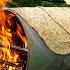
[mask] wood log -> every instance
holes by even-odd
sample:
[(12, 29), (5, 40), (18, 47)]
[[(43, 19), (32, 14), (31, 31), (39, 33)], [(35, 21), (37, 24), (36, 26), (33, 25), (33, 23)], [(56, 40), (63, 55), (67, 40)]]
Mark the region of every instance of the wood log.
[(29, 51), (27, 49), (23, 48), (21, 48), (12, 44), (11, 45), (10, 49), (13, 50), (17, 51), (18, 52), (27, 53)]
[[(27, 49), (23, 48), (21, 48), (12, 44), (11, 43), (10, 50), (13, 50), (19, 53), (27, 53), (29, 51)], [(1, 43), (0, 42), (0, 47), (3, 47)]]
[(0, 59), (0, 64), (5, 64), (13, 67), (17, 67), (19, 66), (15, 64), (4, 60)]

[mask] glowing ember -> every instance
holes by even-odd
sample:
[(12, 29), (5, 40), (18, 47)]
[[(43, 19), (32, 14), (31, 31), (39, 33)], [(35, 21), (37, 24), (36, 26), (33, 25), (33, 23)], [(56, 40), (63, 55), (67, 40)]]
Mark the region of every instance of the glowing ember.
[[(3, 9), (5, 6), (8, 0), (0, 0), (0, 43), (1, 43), (3, 47), (0, 48), (0, 59), (2, 59), (8, 62), (13, 63), (16, 65), (18, 65), (18, 63), (17, 63), (20, 58), (19, 59), (19, 55), (16, 51), (12, 51), (10, 48), (10, 45), (13, 44), (18, 46), (23, 47), (24, 44), (25, 47), (23, 48), (27, 48), (25, 49), (29, 48), (27, 46), (27, 41), (22, 29), (19, 23), (20, 22), (18, 22), (13, 19), (15, 16), (15, 15), (10, 13), (6, 15)], [(0, 64), (0, 70), (4, 70), (1, 68), (4, 68), (6, 66), (9, 68), (6, 70), (14, 70), (17, 68), (15, 67), (9, 66), (5, 64)]]

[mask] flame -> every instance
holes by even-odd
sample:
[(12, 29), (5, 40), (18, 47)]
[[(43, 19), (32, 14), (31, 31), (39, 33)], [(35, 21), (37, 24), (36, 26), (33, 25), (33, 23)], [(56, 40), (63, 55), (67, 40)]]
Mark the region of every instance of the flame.
[(27, 48), (27, 41), (25, 37), (25, 36), (20, 35), (22, 34), (22, 30), (20, 26), (17, 24), (17, 28), (16, 32), (17, 30), (17, 35), (19, 35), (19, 36), (22, 40), (24, 44), (25, 42), (25, 48)]
[(0, 8), (4, 9), (3, 8), (7, 5), (5, 4), (9, 1), (7, 0), (0, 0)]
[(0, 0), (0, 22), (1, 20), (0, 24), (0, 28), (1, 26), (0, 31), (0, 41), (1, 43), (1, 40), (3, 45), (7, 45), (8, 47), (9, 43), (7, 39), (7, 35), (9, 35), (5, 29), (4, 27), (5, 25), (5, 18), (6, 20), (4, 12), (4, 7), (5, 7), (8, 0)]
[[(6, 61), (11, 62), (16, 64), (19, 57), (19, 54), (18, 53), (14, 51), (12, 52), (10, 49), (10, 44), (15, 44), (16, 46), (16, 44), (15, 40), (12, 39), (14, 34), (15, 34), (20, 38), (23, 43), (24, 45), (25, 43), (25, 47), (23, 48), (28, 48), (27, 45), (27, 41), (25, 36), (24, 35), (21, 27), (18, 23), (18, 21), (15, 28), (17, 29), (13, 32), (11, 28), (13, 24), (14, 25), (15, 25), (14, 22), (12, 24), (12, 17), (14, 17), (14, 14), (11, 14), (11, 13), (7, 15), (5, 15), (4, 11), (4, 7), (5, 7), (7, 2), (9, 1), (7, 0), (0, 0), (0, 43), (1, 43), (3, 47), (1, 48), (0, 49), (0, 59), (2, 59)], [(9, 65), (8, 70), (15, 70), (15, 67), (10, 66)], [(0, 68), (4, 67), (6, 65), (4, 64), (0, 64)], [(20, 43), (19, 47), (21, 45)], [(6, 22), (7, 20), (7, 24)], [(14, 27), (14, 26), (13, 25), (13, 27)]]

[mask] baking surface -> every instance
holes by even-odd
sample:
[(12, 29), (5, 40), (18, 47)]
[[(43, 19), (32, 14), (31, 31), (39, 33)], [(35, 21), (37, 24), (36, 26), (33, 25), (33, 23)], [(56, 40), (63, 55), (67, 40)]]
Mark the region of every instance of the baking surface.
[(60, 8), (56, 7), (55, 8), (53, 7), (23, 7), (21, 8), (14, 8), (14, 10), (18, 13), (27, 21), (29, 25), (33, 27), (39, 34), (43, 39), (48, 46), (51, 50), (58, 54), (63, 54), (61, 55), (69, 54), (70, 52), (70, 8), (66, 7), (68, 8), (62, 7), (58, 7)]

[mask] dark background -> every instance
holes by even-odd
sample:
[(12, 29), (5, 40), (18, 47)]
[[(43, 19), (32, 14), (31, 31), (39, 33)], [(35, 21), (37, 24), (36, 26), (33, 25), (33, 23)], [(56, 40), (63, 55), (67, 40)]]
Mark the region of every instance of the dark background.
[(65, 0), (12, 0), (12, 2), (11, 2), (6, 6), (11, 7), (34, 7), (38, 6), (49, 7), (66, 7), (70, 6), (70, 5), (67, 4), (63, 1)]

